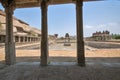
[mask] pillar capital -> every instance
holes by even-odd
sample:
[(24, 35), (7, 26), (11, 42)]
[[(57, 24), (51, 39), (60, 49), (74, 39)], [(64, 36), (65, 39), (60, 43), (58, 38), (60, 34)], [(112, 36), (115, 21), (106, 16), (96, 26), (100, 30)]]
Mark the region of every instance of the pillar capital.
[(76, 0), (76, 4), (78, 8), (79, 7), (83, 6), (83, 0)]
[(50, 0), (42, 0), (41, 3), (41, 7), (43, 8), (48, 6), (48, 1)]
[(14, 10), (16, 5), (15, 2), (15, 0), (2, 0), (1, 3), (2, 1), (2, 6), (6, 9), (10, 8), (8, 9), (13, 10)]

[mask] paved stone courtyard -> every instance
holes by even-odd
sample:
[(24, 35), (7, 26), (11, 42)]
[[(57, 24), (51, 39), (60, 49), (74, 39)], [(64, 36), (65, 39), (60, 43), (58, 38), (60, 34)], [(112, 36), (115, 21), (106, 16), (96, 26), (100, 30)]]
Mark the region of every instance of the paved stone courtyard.
[(81, 67), (77, 66), (77, 64), (73, 62), (68, 62), (60, 63), (56, 62), (52, 63), (52, 61), (48, 66), (44, 67), (41, 67), (39, 62), (21, 62), (23, 63), (18, 63), (9, 67), (7, 67), (4, 69), (0, 70), (0, 80), (120, 80), (120, 63), (108, 63), (100, 62), (102, 63), (97, 63), (91, 62), (93, 63), (87, 62), (86, 67)]
[[(15, 65), (5, 67), (3, 64), (4, 60), (4, 49), (1, 49), (0, 52), (1, 52), (0, 57), (1, 60), (0, 65), (0, 80), (120, 80), (120, 49), (98, 49), (86, 46), (85, 50), (86, 54), (86, 67), (81, 67), (77, 66), (76, 62), (76, 52), (74, 46), (76, 46), (75, 44), (71, 44), (73, 45), (69, 47), (61, 47), (64, 45), (59, 44), (55, 46), (52, 46), (51, 44), (50, 50), (49, 65), (45, 67), (41, 67), (39, 62), (40, 60), (40, 52), (38, 48), (36, 48), (37, 46), (27, 47), (27, 49), (26, 50), (22, 49), (18, 49), (16, 50), (17, 62)], [(31, 48), (32, 48), (34, 49), (32, 51)], [(57, 49), (59, 48), (60, 50)], [(34, 48), (32, 47), (36, 47)]]

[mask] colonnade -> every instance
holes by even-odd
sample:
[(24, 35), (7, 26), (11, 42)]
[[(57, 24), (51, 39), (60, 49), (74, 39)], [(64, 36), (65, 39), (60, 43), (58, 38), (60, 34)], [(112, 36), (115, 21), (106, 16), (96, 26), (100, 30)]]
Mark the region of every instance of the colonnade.
[(0, 35), (0, 43), (5, 43), (5, 35)]
[(33, 36), (35, 37), (27, 36), (15, 36), (15, 42), (18, 43), (26, 43), (35, 42), (39, 42), (40, 41), (40, 37), (37, 37)]
[(111, 39), (111, 36), (109, 35), (107, 36), (93, 36), (93, 39), (96, 41), (106, 41)]
[[(32, 36), (21, 36), (17, 35), (19, 36), (14, 36), (14, 41), (17, 43), (26, 43), (39, 42), (40, 41), (40, 37)], [(5, 43), (5, 39), (6, 35), (0, 35), (0, 43)]]
[[(15, 55), (15, 43), (13, 37), (13, 14), (15, 7), (15, 1), (13, 0), (3, 0), (2, 3), (5, 9), (6, 15), (6, 35), (5, 50), (5, 60), (7, 65), (9, 65), (14, 64), (16, 60), (14, 59), (16, 58)], [(48, 63), (48, 57), (49, 53), (48, 46), (48, 27), (47, 16), (48, 4), (49, 0), (43, 0), (39, 3), (41, 4), (40, 8), (41, 6), (41, 24), (42, 22), (41, 27), (41, 31), (42, 31), (41, 35), (42, 33), (41, 40), (41, 58), (40, 63), (41, 61), (41, 66), (46, 66)], [(83, 1), (81, 0), (76, 0), (76, 27), (77, 31), (76, 29), (77, 37), (77, 62), (79, 66), (85, 66), (85, 62), (84, 47), (83, 31), (83, 20), (82, 11)]]

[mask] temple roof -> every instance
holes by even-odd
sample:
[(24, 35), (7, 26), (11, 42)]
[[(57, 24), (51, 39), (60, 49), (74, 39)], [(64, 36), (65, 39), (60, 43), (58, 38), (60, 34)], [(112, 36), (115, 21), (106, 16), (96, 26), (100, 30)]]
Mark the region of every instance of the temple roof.
[[(42, 0), (15, 0), (16, 8), (21, 8), (34, 7), (39, 7)], [(48, 3), (49, 5), (62, 4), (75, 3), (76, 0), (48, 0), (49, 2)], [(101, 1), (99, 0), (83, 0), (84, 2), (89, 1)], [(1, 1), (2, 0), (0, 0), (0, 1)]]

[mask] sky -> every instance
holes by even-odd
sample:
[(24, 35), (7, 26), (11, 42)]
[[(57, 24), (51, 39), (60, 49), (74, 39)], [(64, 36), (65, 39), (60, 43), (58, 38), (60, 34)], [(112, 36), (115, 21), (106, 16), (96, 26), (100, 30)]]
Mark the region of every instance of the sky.
[[(84, 33), (84, 37), (88, 37), (93, 35), (91, 34), (97, 31), (101, 31), (106, 30), (110, 31), (111, 35), (112, 33), (116, 34), (120, 34), (120, 0), (108, 0), (104, 1), (100, 1), (84, 2), (83, 7), (83, 21)], [(59, 5), (49, 5), (48, 8), (48, 34), (52, 35), (57, 34), (58, 34), (59, 38), (61, 36), (65, 36), (66, 33), (68, 33), (72, 36), (76, 35), (76, 5), (74, 4), (63, 4)], [(14, 14), (14, 16), (26, 22), (31, 26), (36, 28), (41, 29), (41, 9), (40, 7), (36, 7), (34, 8), (25, 8), (15, 9)], [(3, 8), (0, 4), (0, 9), (4, 9)]]

